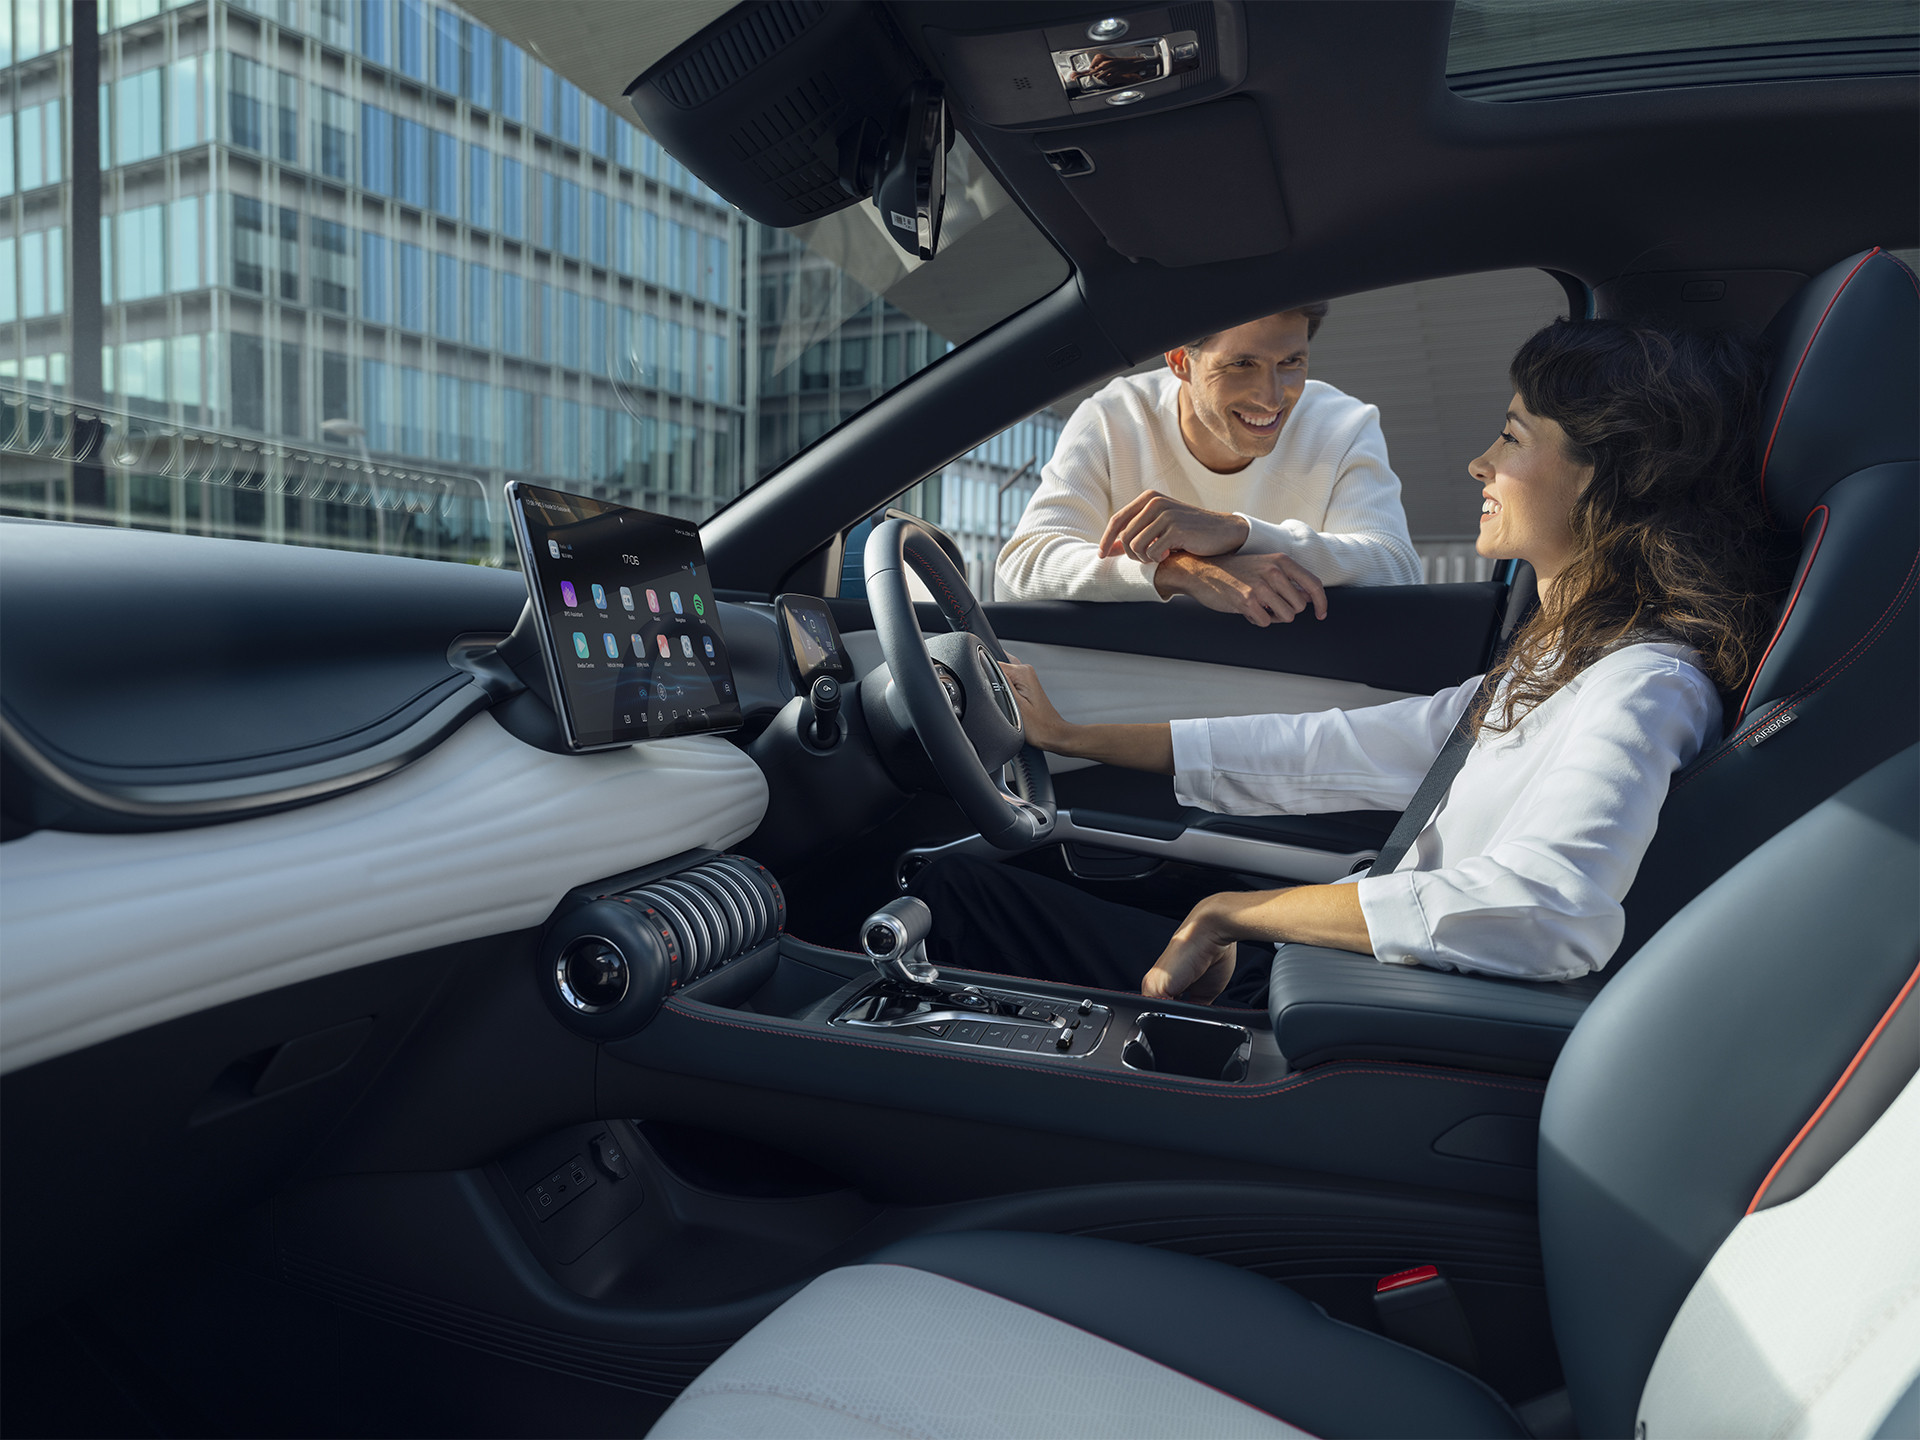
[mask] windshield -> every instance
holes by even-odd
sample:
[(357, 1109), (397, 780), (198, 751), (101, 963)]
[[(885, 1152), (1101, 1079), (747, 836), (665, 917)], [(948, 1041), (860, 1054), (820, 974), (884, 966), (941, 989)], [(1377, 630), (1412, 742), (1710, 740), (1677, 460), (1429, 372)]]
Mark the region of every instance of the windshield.
[[(1065, 280), (1069, 268), (959, 138), (948, 157), (948, 203), (940, 253), (925, 264), (894, 248), (865, 202), (789, 233), (751, 223), (631, 122), (456, 9), (416, 0), (101, 0), (99, 34), (76, 53), (62, 0), (0, 0), (0, 512), (511, 565), (498, 497), (505, 479), (521, 479), (701, 520), (883, 393)], [(70, 103), (97, 43), (97, 126)], [(72, 161), (97, 147), (97, 167)]]

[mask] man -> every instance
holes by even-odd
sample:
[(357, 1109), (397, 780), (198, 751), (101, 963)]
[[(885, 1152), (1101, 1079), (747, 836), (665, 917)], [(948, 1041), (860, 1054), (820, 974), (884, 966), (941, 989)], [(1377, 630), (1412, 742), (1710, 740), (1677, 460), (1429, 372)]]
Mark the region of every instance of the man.
[(1147, 600), (1186, 594), (1212, 609), (1243, 615), (1258, 626), (1291, 620), (1310, 605), (1324, 619), (1326, 585), (1417, 584), (1421, 575), (1375, 408), (1307, 376), (1308, 347), (1329, 307), (1317, 302), (1238, 326), (1167, 352), (1167, 370), (1116, 379), (1080, 406), (1064, 430), (1033, 499), (997, 563), (998, 596), (1003, 599)]

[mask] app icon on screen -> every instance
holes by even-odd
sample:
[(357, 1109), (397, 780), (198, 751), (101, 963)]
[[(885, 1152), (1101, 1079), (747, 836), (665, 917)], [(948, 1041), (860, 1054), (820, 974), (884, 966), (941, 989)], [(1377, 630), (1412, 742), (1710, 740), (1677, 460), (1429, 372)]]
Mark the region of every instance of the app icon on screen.
[(694, 653), (691, 637), (686, 635), (681, 635), (681, 644), (684, 657), (691, 659)]
[(644, 658), (646, 646), (643, 638), (639, 633), (634, 633), (630, 637), (633, 653), (636, 658)]
[(573, 632), (573, 640), (577, 656), (582, 659), (590, 658), (590, 648), (584, 632)]
[(547, 543), (551, 558), (557, 560), (561, 558), (560, 548), (557, 541), (550, 538)]
[(704, 616), (704, 605), (702, 597), (695, 591), (692, 598), (694, 610), (697, 616)]
[(671, 606), (674, 614), (679, 615), (683, 615), (684, 611), (681, 599), (680, 593), (674, 590), (670, 595)]
[(603, 644), (608, 658), (616, 660), (619, 656), (619, 649), (616, 636), (610, 632), (605, 632), (603, 636)]
[(708, 659), (712, 660), (716, 658), (716, 651), (714, 642), (712, 636), (707, 636), (703, 638), (703, 645), (705, 654)]
[(669, 641), (666, 635), (662, 634), (657, 636), (659, 654), (664, 658), (670, 658), (671, 651)]
[(572, 582), (563, 580), (560, 584), (560, 588), (563, 602), (568, 608), (577, 607), (578, 603), (577, 592)]
[(646, 596), (650, 611), (655, 614), (660, 614), (660, 605), (657, 592), (649, 587), (646, 591)]
[(591, 588), (595, 604), (599, 608), (603, 610), (608, 609), (608, 601), (603, 587), (596, 582)]
[(631, 613), (635, 611), (635, 603), (630, 588), (623, 586), (618, 590), (625, 610)]

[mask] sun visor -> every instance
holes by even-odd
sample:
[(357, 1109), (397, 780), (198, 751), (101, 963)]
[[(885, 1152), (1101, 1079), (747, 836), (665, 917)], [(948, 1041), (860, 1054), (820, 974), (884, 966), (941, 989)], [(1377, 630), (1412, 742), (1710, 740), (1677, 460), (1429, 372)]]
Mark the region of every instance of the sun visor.
[(1043, 133), (1034, 137), (1068, 190), (1115, 250), (1133, 260), (1149, 260), (1174, 268), (1250, 258), (1280, 251), (1290, 243), (1291, 233), (1263, 117), (1256, 102), (1248, 96), (1231, 96), (1203, 104), (1104, 124)]
[(872, 177), (903, 100), (922, 76), (876, 6), (811, 0), (757, 0), (739, 7), (674, 50), (636, 79), (626, 92), (637, 119), (667, 150), (750, 218), (781, 229), (798, 226), (853, 205), (873, 192)]

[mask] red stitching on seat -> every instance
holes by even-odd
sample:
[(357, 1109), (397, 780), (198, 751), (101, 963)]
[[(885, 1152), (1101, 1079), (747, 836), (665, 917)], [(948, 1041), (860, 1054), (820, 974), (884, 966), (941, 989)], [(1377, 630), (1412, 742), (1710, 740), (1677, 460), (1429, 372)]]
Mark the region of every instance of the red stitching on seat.
[[(1887, 606), (1866, 634), (1836, 660), (1832, 666), (1809, 681), (1805, 687), (1784, 699), (1778, 707), (1768, 713), (1769, 720), (1817, 693), (1855, 663), (1869, 649), (1892, 616), (1910, 600), (1916, 568), (1920, 568), (1920, 551)], [(1744, 742), (1747, 733), (1736, 732), (1711, 759), (1701, 762), (1673, 782), (1670, 793), (1690, 783), (1729, 755), (1735, 753)]]
[(1764, 496), (1768, 469), (1772, 450), (1798, 378), (1818, 336), (1832, 310), (1847, 287), (1868, 261), (1882, 252), (1877, 246), (1864, 255), (1836, 289), (1809, 338), (1784, 394), (1765, 450), (1759, 480)]
[[(1810, 576), (1830, 518), (1830, 508), (1823, 504), (1808, 513), (1808, 522), (1816, 512), (1822, 516), (1821, 525), (1808, 558), (1799, 583), (1794, 590), (1765, 652), (1755, 669), (1748, 688), (1743, 697), (1735, 722), (1735, 731), (1744, 720), (1753, 691), (1768, 659), (1784, 630), (1807, 580)], [(1807, 522), (1803, 522), (1803, 533)]]
[(1470, 1077), (1480, 1072), (1455, 1072), (1439, 1067), (1408, 1064), (1400, 1069), (1370, 1069), (1333, 1063), (1309, 1073), (1256, 1087), (1245, 1087), (1232, 1082), (1191, 1081), (1193, 1086), (1221, 1086), (1217, 1089), (1199, 1089), (1133, 1080), (1108, 1074), (1053, 1065), (1025, 1064), (960, 1053), (918, 1048), (922, 1044), (932, 1047), (941, 1042), (925, 1041), (909, 1046), (881, 1044), (821, 1033), (803, 1026), (782, 1027), (752, 1024), (700, 1013), (701, 1002), (675, 997), (663, 1007), (688, 1019), (775, 1036), (871, 1049), (885, 1053), (955, 1060), (1038, 1074), (1062, 1076), (1156, 1091), (1160, 1093), (1230, 1099), (1260, 1099), (1298, 1089), (1320, 1080), (1351, 1075), (1381, 1075), (1391, 1077), (1430, 1077), (1455, 1083), (1527, 1094), (1543, 1094), (1545, 1085), (1504, 1083)]
[(1920, 979), (1920, 966), (1916, 966), (1896, 997), (1813, 1114), (1804, 1124), (1764, 1178), (1744, 1213), (1753, 1214), (1780, 1171), (1838, 1097)]

